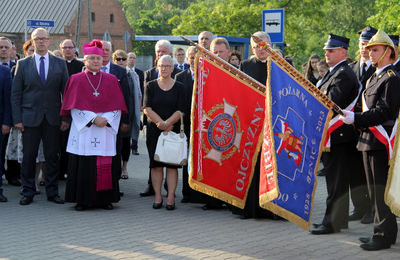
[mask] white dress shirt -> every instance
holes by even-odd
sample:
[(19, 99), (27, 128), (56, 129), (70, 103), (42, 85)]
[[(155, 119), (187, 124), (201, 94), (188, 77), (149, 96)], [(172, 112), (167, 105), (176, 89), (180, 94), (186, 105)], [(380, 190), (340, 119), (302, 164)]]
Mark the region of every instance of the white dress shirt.
[[(49, 56), (48, 51), (44, 56), (45, 73), (45, 78), (47, 79), (48, 72), (49, 68)], [(41, 58), (42, 56), (36, 53), (34, 53), (34, 56), (37, 69), (38, 74), (40, 75), (40, 56)]]

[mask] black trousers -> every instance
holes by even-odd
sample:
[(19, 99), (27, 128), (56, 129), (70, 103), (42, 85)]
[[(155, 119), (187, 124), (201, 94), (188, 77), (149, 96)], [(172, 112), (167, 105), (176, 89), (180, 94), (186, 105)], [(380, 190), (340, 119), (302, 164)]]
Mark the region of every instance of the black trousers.
[(373, 206), (369, 197), (366, 176), (364, 169), (363, 161), (363, 157), (360, 151), (357, 157), (357, 160), (352, 163), (359, 165), (350, 175), (350, 190), (351, 200), (354, 206), (354, 213), (359, 213), (363, 215), (372, 211), (373, 210)]
[(322, 224), (327, 227), (332, 228), (335, 232), (348, 227), (349, 203), (349, 183), (351, 172), (358, 169), (354, 162), (359, 158), (359, 153), (356, 149), (356, 143), (346, 143), (344, 144), (338, 144), (332, 145), (330, 152), (325, 153), (324, 167), (326, 168), (326, 181), (328, 197), (327, 198), (327, 205), (325, 215)]
[(59, 146), (60, 134), (59, 126), (50, 125), (45, 118), (44, 118), (40, 125), (36, 127), (25, 127), (22, 135), (23, 149), (23, 157), (21, 169), (21, 179), (23, 190), (23, 195), (27, 197), (33, 197), (36, 191), (35, 184), (35, 173), (36, 159), (40, 142), (40, 140), (43, 140), (43, 149), (46, 162), (45, 167), (45, 179), (46, 193), (48, 198), (58, 195), (59, 160), (60, 144)]
[(5, 134), (7, 135), (2, 135), (3, 141), (1, 148), (2, 152), (1, 160), (2, 164), (2, 171), (6, 178), (8, 182), (9, 181), (16, 180), (20, 178), (20, 165), (17, 160), (7, 160), (7, 169), (6, 171), (4, 167), (5, 163), (5, 154), (8, 142), (9, 134)]
[(395, 215), (391, 212), (389, 207), (384, 203), (384, 197), (389, 167), (388, 162), (388, 158), (386, 150), (377, 150), (373, 151), (369, 151), (363, 152), (363, 156), (364, 166), (366, 174), (368, 186), (369, 194), (375, 210), (374, 221), (374, 231), (373, 240), (381, 239), (387, 242), (392, 243), (396, 241), (398, 228)]

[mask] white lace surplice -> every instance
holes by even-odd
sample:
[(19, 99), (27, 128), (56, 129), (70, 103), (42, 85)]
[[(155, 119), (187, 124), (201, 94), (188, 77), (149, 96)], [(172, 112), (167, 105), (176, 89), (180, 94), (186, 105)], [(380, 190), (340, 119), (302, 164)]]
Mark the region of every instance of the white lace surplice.
[[(112, 156), (116, 155), (116, 136), (118, 132), (121, 115), (121, 111), (119, 110), (102, 113), (96, 113), (84, 110), (72, 109), (71, 112), (72, 122), (67, 147), (67, 152), (78, 155), (91, 156)], [(86, 126), (97, 116), (105, 117), (111, 127), (108, 126), (100, 128), (93, 124), (89, 127)]]

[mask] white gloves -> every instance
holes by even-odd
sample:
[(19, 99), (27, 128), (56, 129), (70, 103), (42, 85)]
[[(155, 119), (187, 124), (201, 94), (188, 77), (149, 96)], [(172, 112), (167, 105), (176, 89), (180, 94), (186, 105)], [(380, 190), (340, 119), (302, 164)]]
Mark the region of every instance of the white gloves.
[(354, 112), (345, 110), (343, 110), (341, 111), (345, 114), (339, 116), (339, 120), (341, 120), (346, 124), (353, 124), (354, 122)]

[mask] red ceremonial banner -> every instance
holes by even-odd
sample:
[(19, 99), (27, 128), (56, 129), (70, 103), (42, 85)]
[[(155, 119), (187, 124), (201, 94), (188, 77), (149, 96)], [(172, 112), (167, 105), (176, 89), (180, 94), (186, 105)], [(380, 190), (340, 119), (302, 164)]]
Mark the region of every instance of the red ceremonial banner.
[(190, 159), (189, 184), (194, 189), (224, 201), (240, 208), (244, 208), (259, 150), (262, 143), (262, 135), (265, 111), (265, 96), (261, 91), (257, 90), (222, 67), (205, 57), (197, 55), (196, 60), (196, 76), (193, 94), (190, 146)]

